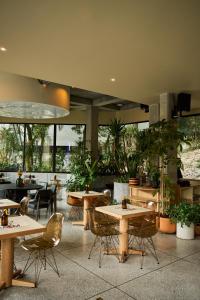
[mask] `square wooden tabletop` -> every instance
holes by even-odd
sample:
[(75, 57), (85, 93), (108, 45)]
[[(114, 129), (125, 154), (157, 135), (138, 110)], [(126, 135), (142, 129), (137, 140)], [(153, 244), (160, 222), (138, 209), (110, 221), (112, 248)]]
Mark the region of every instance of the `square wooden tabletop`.
[(122, 209), (122, 205), (120, 204), (118, 205), (113, 205), (97, 207), (96, 206), (95, 210), (103, 213), (114, 217), (118, 219), (126, 219), (141, 216), (148, 214), (152, 214), (152, 210), (145, 208), (132, 205), (128, 204), (127, 207), (127, 209)]
[(15, 208), (19, 208), (20, 206), (20, 204), (11, 200), (7, 199), (0, 199), (0, 209), (6, 209)]
[(0, 238), (1, 240), (4, 239), (14, 238), (19, 236), (23, 236), (38, 233), (45, 232), (46, 230), (46, 226), (42, 225), (31, 218), (27, 216), (11, 216), (9, 217), (8, 218), (8, 226), (0, 226)]

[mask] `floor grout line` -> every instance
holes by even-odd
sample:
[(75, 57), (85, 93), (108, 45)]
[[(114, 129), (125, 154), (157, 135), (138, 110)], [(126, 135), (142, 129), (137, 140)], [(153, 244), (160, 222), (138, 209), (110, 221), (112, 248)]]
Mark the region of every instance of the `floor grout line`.
[[(184, 258), (198, 253), (199, 251), (200, 253), (200, 251), (199, 249), (196, 253), (196, 251), (189, 254), (185, 256), (181, 257), (173, 255), (171, 255), (167, 252), (163, 250), (157, 249), (159, 251), (163, 253), (164, 254), (169, 255), (167, 256), (173, 257), (179, 259), (184, 259)], [(171, 249), (175, 249), (177, 248), (173, 248)]]
[(106, 283), (112, 286), (113, 287), (115, 287), (113, 284), (105, 280), (105, 279), (98, 275), (93, 272), (85, 267), (79, 264), (79, 263), (72, 259), (66, 256), (62, 253), (58, 253), (63, 256), (70, 261), (74, 263), (80, 267), (87, 271), (93, 275), (104, 281)]
[(175, 261), (169, 263), (165, 265), (154, 270), (148, 272), (144, 274), (140, 275), (139, 276), (129, 280), (121, 284), (117, 285), (117, 287), (119, 287), (129, 282), (137, 280), (137, 279), (145, 276), (152, 273), (160, 270), (165, 268), (166, 267), (167, 267), (175, 263), (178, 263), (176, 262), (183, 260), (181, 259), (182, 258), (178, 259)]

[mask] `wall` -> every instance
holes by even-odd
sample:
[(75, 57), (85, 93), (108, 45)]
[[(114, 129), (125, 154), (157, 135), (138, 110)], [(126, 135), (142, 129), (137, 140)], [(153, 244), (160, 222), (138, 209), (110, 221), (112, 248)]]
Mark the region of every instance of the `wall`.
[(116, 113), (116, 117), (122, 121), (122, 122), (127, 123), (131, 123), (147, 121), (149, 120), (149, 113), (146, 113), (142, 110), (138, 108), (134, 108), (136, 109), (126, 110), (122, 110)]

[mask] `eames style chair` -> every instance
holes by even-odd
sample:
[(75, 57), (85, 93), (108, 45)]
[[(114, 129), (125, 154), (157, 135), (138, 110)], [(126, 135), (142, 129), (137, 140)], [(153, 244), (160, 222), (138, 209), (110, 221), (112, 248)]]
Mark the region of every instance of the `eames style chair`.
[[(43, 267), (45, 271), (47, 264), (56, 272), (59, 277), (60, 276), (56, 261), (53, 251), (53, 248), (57, 246), (60, 243), (62, 231), (62, 227), (64, 219), (64, 215), (60, 213), (54, 213), (50, 218), (47, 224), (46, 228), (46, 232), (42, 235), (25, 241), (21, 243), (21, 247), (25, 250), (29, 252), (29, 256), (23, 271), (25, 273), (33, 263), (35, 266), (35, 283), (38, 284), (41, 270)], [(50, 255), (46, 254), (49, 249)]]
[(24, 196), (20, 202), (20, 207), (17, 209), (16, 214), (21, 215), (27, 215), (28, 213), (28, 207), (30, 200), (30, 199), (27, 195), (25, 198)]
[(89, 223), (91, 232), (95, 235), (95, 238), (89, 253), (88, 259), (90, 259), (92, 254), (92, 252), (97, 245), (99, 246), (99, 268), (101, 268), (101, 265), (103, 257), (104, 252), (106, 252), (106, 254), (110, 254), (110, 251), (114, 250), (114, 251), (119, 261), (119, 257), (117, 253), (118, 251), (118, 247), (117, 247), (119, 232), (120, 231), (116, 230), (115, 226), (110, 224), (105, 217), (105, 215), (97, 212), (94, 208), (88, 208), (87, 211), (89, 215)]

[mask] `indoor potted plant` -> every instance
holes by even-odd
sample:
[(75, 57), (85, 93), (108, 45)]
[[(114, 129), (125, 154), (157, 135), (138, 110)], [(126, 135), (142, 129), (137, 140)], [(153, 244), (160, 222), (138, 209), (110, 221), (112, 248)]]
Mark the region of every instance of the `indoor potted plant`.
[(98, 164), (96, 160), (92, 161), (91, 157), (91, 153), (86, 149), (84, 147), (80, 147), (74, 151), (70, 157), (70, 161), (68, 169), (71, 174), (70, 178), (66, 181), (67, 187), (67, 191), (81, 191), (85, 190), (89, 191), (93, 186), (93, 184), (97, 176), (97, 174)]
[(194, 239), (194, 223), (196, 219), (197, 210), (195, 205), (193, 205), (193, 204), (183, 201), (178, 204), (176, 204), (170, 207), (167, 211), (168, 214), (172, 221), (173, 222), (177, 224), (176, 236), (179, 238), (184, 239)]

